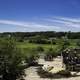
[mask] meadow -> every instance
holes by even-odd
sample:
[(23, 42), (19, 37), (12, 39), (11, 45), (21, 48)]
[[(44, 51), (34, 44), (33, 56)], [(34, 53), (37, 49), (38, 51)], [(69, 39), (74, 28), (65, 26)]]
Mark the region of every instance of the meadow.
[[(49, 51), (49, 49), (51, 49), (52, 48), (54, 52), (56, 52), (60, 50), (63, 46), (64, 42), (62, 39), (57, 39), (56, 42), (56, 44), (50, 44), (52, 43), (48, 44), (41, 44), (33, 43), (29, 43), (27, 40), (23, 42), (17, 42), (17, 47), (21, 49), (24, 54), (27, 55), (27, 54), (30, 55), (34, 55), (36, 52), (38, 54), (39, 52), (40, 54), (40, 50), (37, 49), (40, 47), (44, 50), (42, 51), (41, 52), (41, 53), (45, 53)], [(67, 48), (74, 48), (78, 47), (77, 43), (78, 39), (68, 39), (69, 45), (67, 45)]]

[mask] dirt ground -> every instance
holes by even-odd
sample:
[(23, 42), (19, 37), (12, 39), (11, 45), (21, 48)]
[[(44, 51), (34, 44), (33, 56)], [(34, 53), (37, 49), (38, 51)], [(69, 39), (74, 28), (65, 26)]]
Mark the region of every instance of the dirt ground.
[[(25, 70), (26, 75), (25, 80), (80, 80), (80, 76), (68, 78), (64, 78), (56, 79), (51, 79), (45, 78), (47, 79), (41, 78), (40, 77), (37, 73), (37, 67), (29, 67), (29, 68)], [(57, 70), (62, 70), (63, 69), (62, 66), (62, 62), (61, 58), (55, 58), (54, 61), (50, 62), (52, 61), (44, 61), (44, 59), (39, 59), (39, 64), (44, 64), (45, 66), (45, 64), (49, 65), (54, 66), (54, 69), (50, 71), (54, 72), (55, 68)], [(79, 72), (78, 74), (80, 74)]]

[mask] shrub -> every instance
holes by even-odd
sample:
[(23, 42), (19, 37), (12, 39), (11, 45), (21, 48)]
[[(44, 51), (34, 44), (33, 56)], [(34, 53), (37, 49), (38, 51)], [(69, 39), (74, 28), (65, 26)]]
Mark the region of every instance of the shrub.
[(57, 57), (58, 55), (58, 54), (57, 50), (53, 50), (51, 47), (45, 54), (45, 58), (44, 56), (45, 60), (50, 61), (52, 61), (54, 57)]
[(43, 78), (52, 78), (50, 79), (59, 78), (64, 78), (71, 77), (72, 76), (70, 72), (68, 71), (63, 70), (58, 72), (59, 73), (53, 73), (45, 71), (40, 67), (41, 68), (38, 68), (37, 72), (40, 77)]
[(24, 70), (22, 64), (22, 60), (23, 60), (21, 51), (17, 48), (16, 47), (15, 41), (12, 39), (1, 39), (0, 42), (0, 73), (3, 77), (1, 78), (4, 80), (15, 80), (20, 77), (24, 74)]
[(40, 46), (39, 45), (36, 49), (36, 50), (41, 52), (44, 51), (44, 48)]
[(26, 63), (28, 63), (28, 67), (31, 66), (37, 66), (38, 64), (37, 60), (37, 56), (33, 55), (30, 56), (26, 58)]
[(41, 67), (37, 69), (39, 70), (37, 71), (38, 75), (42, 78), (52, 78), (53, 76), (53, 74), (46, 71), (44, 71)]
[(56, 74), (58, 74), (65, 77), (70, 77), (71, 75), (70, 71), (66, 70), (61, 70), (63, 71), (60, 71)]
[(56, 45), (56, 42), (51, 42), (55, 45)]
[(76, 43), (77, 46), (80, 47), (80, 41), (79, 39)]

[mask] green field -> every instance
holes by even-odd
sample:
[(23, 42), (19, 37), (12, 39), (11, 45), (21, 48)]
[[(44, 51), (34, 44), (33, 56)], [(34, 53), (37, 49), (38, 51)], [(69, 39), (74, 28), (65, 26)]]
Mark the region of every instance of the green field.
[[(59, 41), (58, 39), (56, 43), (58, 44), (52, 44), (54, 45), (48, 44), (40, 44), (30, 43), (27, 41), (21, 42), (17, 42), (17, 47), (19, 47), (22, 51), (24, 54), (30, 54), (28, 55), (32, 54), (30, 55), (37, 53), (39, 53), (39, 51), (35, 50), (39, 47), (41, 47), (45, 50), (44, 51), (43, 53), (47, 52), (50, 48), (53, 48), (54, 51), (56, 51), (60, 49), (63, 42), (63, 40), (59, 39)], [(70, 40), (72, 39), (69, 40), (70, 44), (68, 47), (73, 48), (77, 47), (76, 42), (78, 41), (75, 39)]]

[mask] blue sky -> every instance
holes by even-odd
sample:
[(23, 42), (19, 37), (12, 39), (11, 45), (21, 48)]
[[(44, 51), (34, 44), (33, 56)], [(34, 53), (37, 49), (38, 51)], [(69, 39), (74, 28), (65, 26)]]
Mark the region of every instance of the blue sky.
[(20, 32), (29, 31), (27, 32), (34, 31), (80, 31), (80, 0), (0, 0), (0, 32), (14, 32), (18, 31), (18, 32), (22, 31)]

